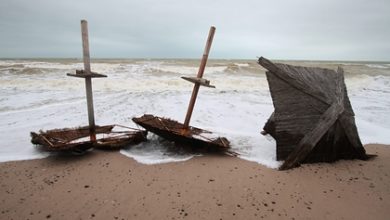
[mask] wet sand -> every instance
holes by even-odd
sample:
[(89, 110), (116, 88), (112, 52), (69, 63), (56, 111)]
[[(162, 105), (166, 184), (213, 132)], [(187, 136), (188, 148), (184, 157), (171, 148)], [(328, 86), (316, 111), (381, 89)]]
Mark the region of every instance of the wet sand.
[(46, 159), (0, 163), (0, 219), (388, 219), (390, 212), (390, 146), (376, 145), (369, 145), (365, 147), (369, 154), (377, 154), (378, 158), (368, 161), (341, 161), (330, 164), (325, 163), (304, 165), (290, 171), (279, 171), (237, 158), (218, 156), (202, 156), (183, 162), (155, 165), (143, 165), (117, 152), (94, 151), (84, 156), (53, 156)]

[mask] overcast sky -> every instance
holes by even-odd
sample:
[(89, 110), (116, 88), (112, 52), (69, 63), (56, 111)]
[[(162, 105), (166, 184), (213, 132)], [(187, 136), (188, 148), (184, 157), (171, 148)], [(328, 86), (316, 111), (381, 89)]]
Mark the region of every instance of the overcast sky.
[(4, 58), (55, 57), (78, 58), (82, 55), (81, 48), (80, 19), (88, 19), (91, 57), (96, 58), (200, 58), (202, 53), (209, 28), (213, 24), (217, 29), (209, 58), (246, 59), (254, 59), (258, 56), (264, 56), (274, 59), (344, 60), (375, 60), (390, 61), (390, 0), (245, 0), (238, 1), (228, 0), (167, 0), (108, 0), (104, 1), (94, 0), (66, 0), (62, 1), (44, 0), (0, 0), (0, 57)]

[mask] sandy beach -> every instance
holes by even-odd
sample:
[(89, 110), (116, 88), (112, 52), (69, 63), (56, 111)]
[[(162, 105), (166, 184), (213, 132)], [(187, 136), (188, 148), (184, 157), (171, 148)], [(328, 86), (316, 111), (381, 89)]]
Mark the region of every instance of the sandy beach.
[(83, 156), (54, 156), (43, 159), (0, 163), (0, 219), (388, 219), (390, 212), (390, 147), (382, 145), (366, 145), (367, 153), (379, 155), (375, 159), (368, 161), (340, 161), (330, 164), (310, 164), (288, 171), (279, 171), (251, 162), (236, 158), (221, 156), (208, 156), (196, 157), (188, 161), (154, 165), (143, 165), (117, 152), (104, 152), (95, 150)]
[[(390, 220), (390, 48), (389, 43), (390, 1), (294, 1), (226, 1), (222, 3), (206, 1), (135, 1), (57, 1), (41, 0), (38, 4), (32, 1), (1, 0), (0, 6), (0, 167), (0, 220), (71, 220), (75, 219), (152, 220), (204, 219), (209, 220), (243, 219), (312, 220)], [(299, 164), (302, 162), (334, 161), (338, 158), (359, 158), (328, 163)]]

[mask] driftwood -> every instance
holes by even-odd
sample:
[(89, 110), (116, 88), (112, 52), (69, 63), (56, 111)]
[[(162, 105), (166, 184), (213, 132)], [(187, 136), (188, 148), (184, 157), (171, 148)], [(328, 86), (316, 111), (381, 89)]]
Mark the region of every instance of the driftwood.
[[(95, 129), (96, 134), (103, 136), (94, 141), (89, 140), (90, 130), (88, 126), (73, 128), (56, 129), (45, 131), (40, 131), (39, 133), (31, 132), (31, 143), (41, 146), (42, 150), (49, 151), (63, 152), (68, 151), (82, 152), (94, 147), (94, 148), (114, 150), (133, 144), (137, 144), (146, 140), (147, 132), (136, 129), (129, 128), (118, 125), (108, 125), (104, 126), (96, 126)], [(113, 131), (115, 126), (127, 129), (120, 131)]]
[(343, 71), (340, 67), (337, 72), (329, 69), (294, 66), (283, 64), (275, 64), (261, 56), (258, 63), (268, 70), (266, 74), (274, 104), (275, 110), (263, 128), (265, 132), (263, 133), (268, 133), (276, 139), (277, 145), (277, 160), (286, 160), (280, 168), (283, 170), (297, 166), (301, 163), (310, 162), (330, 162), (339, 159), (368, 159), (358, 135), (355, 123), (353, 110), (348, 97), (346, 87), (344, 81)]
[(133, 121), (147, 130), (160, 136), (168, 140), (172, 141), (181, 146), (191, 147), (193, 151), (208, 152), (223, 152), (229, 155), (237, 155), (236, 153), (229, 151), (230, 147), (230, 143), (226, 138), (222, 137), (212, 137), (212, 133), (208, 131), (198, 128), (191, 126), (187, 127), (183, 124), (171, 119), (158, 117), (156, 116), (146, 114), (142, 116), (137, 118), (136, 117), (132, 119)]

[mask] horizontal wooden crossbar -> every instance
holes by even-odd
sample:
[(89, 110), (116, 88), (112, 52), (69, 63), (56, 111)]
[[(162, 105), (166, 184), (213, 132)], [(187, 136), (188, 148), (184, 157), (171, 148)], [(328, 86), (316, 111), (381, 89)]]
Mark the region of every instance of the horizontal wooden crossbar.
[(88, 73), (86, 71), (82, 70), (76, 70), (76, 74), (68, 73), (67, 74), (67, 75), (72, 77), (87, 78), (87, 77), (94, 78), (102, 78), (107, 77), (106, 75), (93, 72), (92, 71)]
[(183, 79), (193, 83), (201, 85), (207, 87), (211, 88), (215, 88), (215, 86), (214, 85), (210, 85), (210, 81), (202, 78), (194, 77), (180, 77)]

